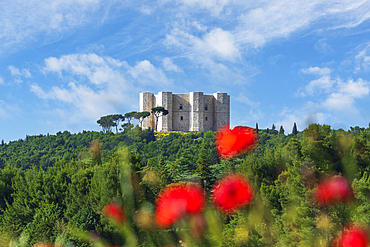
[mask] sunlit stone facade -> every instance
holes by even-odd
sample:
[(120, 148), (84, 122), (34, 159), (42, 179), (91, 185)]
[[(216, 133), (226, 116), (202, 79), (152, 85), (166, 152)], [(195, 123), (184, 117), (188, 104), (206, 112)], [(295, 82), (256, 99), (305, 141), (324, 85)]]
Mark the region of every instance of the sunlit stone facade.
[[(156, 95), (149, 92), (140, 93), (140, 111), (148, 111), (150, 112), (153, 107), (162, 106), (169, 111), (168, 115), (159, 117), (157, 131), (206, 131), (211, 130), (215, 131), (220, 127), (230, 122), (230, 96), (225, 93), (215, 93), (212, 95), (205, 95), (201, 92), (191, 92), (188, 94), (174, 94), (171, 92), (160, 92)], [(152, 114), (143, 121), (143, 129), (151, 128), (155, 128), (155, 119)]]

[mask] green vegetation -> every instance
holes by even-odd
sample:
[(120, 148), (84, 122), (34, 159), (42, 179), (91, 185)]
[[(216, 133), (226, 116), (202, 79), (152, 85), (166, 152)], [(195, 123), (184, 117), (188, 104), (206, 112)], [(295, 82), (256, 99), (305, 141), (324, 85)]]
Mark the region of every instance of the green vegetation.
[[(109, 131), (99, 132), (84, 131), (75, 135), (65, 131), (54, 135), (27, 136), (25, 140), (0, 144), (0, 243), (11, 238), (28, 246), (41, 241), (63, 245), (90, 246), (84, 234), (77, 234), (82, 230), (94, 232), (114, 245), (122, 245), (126, 241), (111, 221), (102, 215), (102, 208), (113, 199), (123, 202), (126, 212), (141, 212), (144, 207), (151, 214), (157, 193), (167, 184), (182, 180), (193, 181), (204, 186), (208, 194), (213, 184), (224, 175), (231, 172), (239, 172), (247, 176), (255, 189), (256, 199), (251, 207), (246, 210), (247, 214), (238, 214), (231, 216), (221, 216), (223, 223), (220, 246), (241, 246), (245, 236), (239, 232), (244, 226), (248, 228), (248, 246), (315, 246), (317, 239), (323, 239), (320, 220), (324, 210), (316, 207), (311, 195), (319, 180), (328, 174), (345, 174), (352, 184), (357, 201), (345, 208), (341, 205), (328, 209), (331, 227), (324, 237), (331, 239), (349, 221), (361, 222), (370, 225), (370, 128), (352, 128), (348, 131), (331, 129), (328, 125), (312, 124), (300, 134), (295, 127), (292, 134), (286, 136), (282, 127), (279, 132), (274, 128), (265, 130), (259, 129), (259, 146), (254, 152), (244, 157), (228, 161), (220, 160), (215, 149), (214, 132), (172, 132), (164, 134), (155, 133), (152, 129), (142, 131), (141, 127), (130, 124), (123, 132), (113, 133)], [(176, 229), (144, 231), (134, 222), (130, 222), (141, 246), (164, 246), (163, 237), (174, 238)], [(134, 201), (121, 200), (129, 195), (122, 183), (127, 183), (132, 181)]]

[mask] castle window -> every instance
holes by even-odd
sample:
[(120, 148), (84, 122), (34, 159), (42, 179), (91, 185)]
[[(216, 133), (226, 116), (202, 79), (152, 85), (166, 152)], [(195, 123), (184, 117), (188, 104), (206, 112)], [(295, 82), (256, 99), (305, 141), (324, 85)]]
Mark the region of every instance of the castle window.
[(181, 105), (180, 103), (179, 109), (183, 109), (182, 103)]
[(183, 120), (183, 116), (181, 116), (180, 120)]
[(206, 122), (208, 119), (206, 116), (205, 118)]
[(208, 108), (208, 106), (205, 106), (205, 110), (209, 109)]

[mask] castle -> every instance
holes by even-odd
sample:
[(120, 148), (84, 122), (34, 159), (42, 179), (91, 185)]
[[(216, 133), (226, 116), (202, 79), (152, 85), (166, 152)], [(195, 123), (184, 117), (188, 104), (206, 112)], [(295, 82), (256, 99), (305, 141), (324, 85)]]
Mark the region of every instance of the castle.
[[(188, 94), (174, 94), (171, 92), (160, 92), (156, 95), (149, 92), (140, 93), (140, 112), (146, 111), (150, 112), (153, 107), (161, 106), (168, 110), (170, 114), (160, 117), (159, 116), (157, 130), (160, 131), (210, 131), (208, 130), (216, 131), (222, 126), (230, 123), (230, 96), (225, 93), (215, 93), (212, 95), (205, 95), (201, 92), (191, 92)], [(142, 124), (143, 129), (151, 128), (155, 129), (155, 119), (152, 113), (149, 117), (145, 118)]]

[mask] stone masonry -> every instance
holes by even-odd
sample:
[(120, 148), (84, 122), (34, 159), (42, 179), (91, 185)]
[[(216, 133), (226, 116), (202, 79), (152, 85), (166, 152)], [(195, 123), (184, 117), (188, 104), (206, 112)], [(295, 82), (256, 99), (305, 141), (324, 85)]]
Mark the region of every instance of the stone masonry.
[[(151, 112), (152, 107), (162, 106), (169, 111), (169, 114), (158, 119), (157, 131), (208, 131), (210, 130), (215, 131), (224, 125), (229, 124), (230, 120), (230, 96), (225, 93), (215, 93), (212, 95), (205, 95), (201, 92), (191, 92), (188, 94), (174, 94), (171, 92), (160, 92), (156, 95), (149, 92), (140, 93), (140, 111), (146, 111)], [(152, 114), (147, 118), (143, 120), (143, 129), (151, 128), (155, 129), (155, 119)]]

